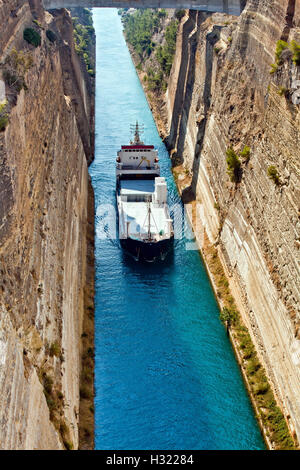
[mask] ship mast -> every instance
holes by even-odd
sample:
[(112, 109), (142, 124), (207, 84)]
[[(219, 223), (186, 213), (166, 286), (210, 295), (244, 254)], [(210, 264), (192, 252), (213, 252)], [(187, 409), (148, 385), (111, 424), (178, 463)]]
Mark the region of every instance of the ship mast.
[(130, 142), (132, 143), (130, 144), (137, 145), (141, 145), (145, 144), (141, 141), (140, 136), (140, 134), (143, 133), (143, 126), (139, 126), (138, 121), (136, 121), (136, 125), (131, 125), (131, 132), (134, 133), (134, 140)]
[(140, 142), (140, 138), (139, 131), (138, 120), (136, 123), (134, 138), (134, 142), (137, 144), (141, 143)]
[(155, 220), (151, 211), (151, 196), (148, 196), (146, 200), (147, 204), (147, 213), (143, 226), (144, 228), (146, 224), (146, 219), (148, 224), (147, 231), (148, 240), (153, 240), (153, 238), (151, 234), (151, 216), (152, 218), (155, 226), (157, 231), (158, 231), (158, 228)]

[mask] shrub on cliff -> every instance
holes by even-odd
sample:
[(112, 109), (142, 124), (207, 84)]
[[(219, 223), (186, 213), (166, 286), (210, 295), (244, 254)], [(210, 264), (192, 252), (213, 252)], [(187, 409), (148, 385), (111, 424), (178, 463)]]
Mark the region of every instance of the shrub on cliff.
[[(73, 29), (74, 37), (75, 49), (78, 55), (81, 56), (85, 63), (88, 73), (92, 76), (94, 76), (94, 65), (93, 56), (90, 47), (94, 40), (94, 29), (92, 25), (87, 25), (81, 24), (79, 18), (75, 17), (73, 19)], [(92, 71), (92, 73), (89, 72)]]
[(62, 420), (60, 423), (59, 427), (59, 431), (61, 435), (63, 442), (67, 450), (72, 450), (73, 448), (73, 444), (71, 440), (70, 439), (70, 432), (69, 428), (66, 424), (65, 421)]
[(54, 356), (59, 357), (61, 354), (61, 349), (58, 343), (57, 342), (53, 342), (50, 347), (49, 353), (52, 358)]
[(287, 49), (291, 50), (292, 55), (292, 59), (294, 63), (296, 66), (300, 66), (300, 45), (294, 40), (292, 40), (290, 44), (284, 41), (280, 40), (277, 43), (275, 54), (275, 63), (271, 65), (271, 69), (270, 73), (272, 74), (276, 72), (279, 66), (282, 65), (283, 61), (282, 53)]
[(39, 28), (43, 30), (44, 29), (43, 25), (37, 20), (35, 19), (34, 18), (32, 22)]
[(160, 71), (156, 73), (152, 70), (154, 69), (149, 68), (147, 71), (147, 77), (148, 89), (152, 91), (157, 91), (164, 87), (164, 82), (163, 73), (164, 72)]
[(180, 22), (181, 20), (185, 15), (185, 10), (183, 9), (178, 9), (180, 10), (176, 10), (175, 16)]
[(162, 19), (166, 16), (165, 10), (160, 10), (156, 11), (151, 9), (147, 9), (143, 10), (138, 10), (131, 14), (125, 14), (122, 19), (124, 26), (124, 30), (126, 39), (133, 47), (141, 60), (145, 52), (149, 56), (154, 49), (155, 45), (152, 40), (152, 36), (159, 31)]
[(279, 65), (281, 64), (281, 55), (283, 51), (289, 47), (289, 44), (286, 42), (282, 40), (280, 40), (277, 42), (275, 54), (276, 63)]
[(239, 181), (240, 177), (240, 171), (241, 163), (238, 156), (231, 147), (227, 149), (226, 153), (227, 173), (229, 175), (231, 182), (235, 182), (236, 183)]
[(6, 101), (1, 104), (0, 105), (0, 132), (5, 130), (9, 120), (8, 118), (7, 107), (7, 103)]
[(166, 29), (165, 36), (165, 44), (159, 47), (157, 50), (156, 56), (162, 70), (168, 78), (170, 73), (173, 62), (176, 46), (176, 39), (178, 27), (178, 20), (172, 20)]
[(228, 325), (229, 326), (235, 324), (238, 318), (238, 315), (235, 309), (230, 309), (226, 307), (224, 307), (221, 312), (220, 315), (220, 319), (222, 322), (223, 323)]
[(35, 30), (32, 28), (26, 28), (23, 33), (23, 37), (28, 43), (34, 45), (32, 46), (37, 47), (41, 45), (41, 37), (39, 33)]
[(245, 145), (241, 153), (240, 152), (240, 157), (247, 163), (250, 159), (250, 154), (251, 150), (249, 146)]
[(277, 185), (281, 184), (280, 183), (280, 177), (277, 169), (274, 165), (270, 165), (272, 166), (269, 166), (267, 172), (270, 179)]
[(53, 43), (56, 41), (56, 36), (54, 32), (52, 30), (48, 29), (46, 32), (46, 35), (49, 41)]
[(300, 46), (297, 42), (293, 40), (290, 45), (290, 50), (292, 51), (293, 55), (293, 61), (295, 65), (300, 66)]
[(29, 70), (33, 63), (33, 59), (30, 52), (18, 51), (16, 49), (12, 49), (11, 53), (7, 56), (4, 64), (3, 75), (4, 80), (7, 85), (11, 88), (18, 93), (22, 88), (26, 89), (25, 76), (26, 72)]
[(285, 96), (285, 98), (288, 98), (289, 94), (289, 90), (285, 87), (284, 86), (280, 86), (277, 91), (277, 94), (280, 96)]

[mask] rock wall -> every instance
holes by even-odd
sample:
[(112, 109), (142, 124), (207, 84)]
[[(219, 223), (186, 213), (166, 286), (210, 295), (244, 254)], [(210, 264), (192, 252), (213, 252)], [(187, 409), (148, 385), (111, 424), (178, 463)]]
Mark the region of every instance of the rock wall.
[[(32, 63), (25, 74), (25, 86), (19, 91), (6, 83), (6, 96), (9, 108), (9, 123), (4, 132), (0, 133), (0, 298), (0, 449), (58, 449), (78, 447), (79, 393), (82, 324), (85, 310), (84, 293), (89, 275), (87, 261), (88, 246), (87, 241), (88, 209), (88, 196), (91, 191), (87, 166), (92, 157), (91, 143), (89, 129), (91, 104), (73, 46), (72, 21), (65, 9), (52, 15), (42, 9), (38, 1), (30, 7), (27, 2), (11, 0), (0, 5), (1, 32), (0, 37), (0, 78), (5, 69), (6, 59), (14, 49), (31, 55)], [(23, 40), (24, 27), (36, 28), (42, 39), (41, 46), (36, 48)], [(52, 42), (45, 36), (49, 28), (57, 38)]]
[[(174, 165), (183, 164), (192, 176), (192, 184), (185, 191), (198, 201), (199, 217), (211, 243), (216, 243), (225, 268), (231, 280), (230, 284), (272, 384), (293, 432), (300, 438), (300, 325), (299, 220), (300, 198), (299, 184), (300, 158), (300, 117), (299, 106), (291, 102), (293, 80), (300, 78), (300, 68), (293, 63), (290, 52), (286, 52), (275, 73), (270, 74), (278, 40), (300, 42), (300, 0), (248, 0), (245, 10), (239, 18), (218, 14), (212, 15), (191, 11), (182, 22), (177, 40), (177, 49), (166, 96), (168, 119), (166, 127), (167, 143), (173, 154)], [(226, 150), (231, 146), (238, 154), (246, 144), (251, 148), (250, 161), (242, 161), (239, 183), (232, 183), (227, 173)], [(268, 169), (273, 164), (280, 174), (280, 184), (276, 185), (268, 176)]]

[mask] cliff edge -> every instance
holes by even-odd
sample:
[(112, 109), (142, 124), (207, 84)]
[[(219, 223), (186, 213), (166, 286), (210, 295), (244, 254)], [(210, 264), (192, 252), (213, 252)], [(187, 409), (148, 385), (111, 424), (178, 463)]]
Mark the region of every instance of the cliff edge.
[(90, 249), (93, 239), (91, 215), (92, 191), (88, 174), (88, 164), (93, 156), (92, 122), (93, 116), (93, 104), (82, 71), (82, 66), (74, 49), (72, 18), (66, 10), (45, 12), (38, 1), (11, 0), (0, 5), (1, 32), (0, 37), (0, 100), (1, 104), (0, 137), (0, 327), (0, 449), (78, 449), (79, 398), (83, 325), (87, 300), (91, 309), (93, 283), (89, 263), (93, 262)]
[(299, 217), (300, 198), (299, 187), (299, 147), (300, 110), (297, 97), (300, 74), (299, 50), (300, 36), (300, 4), (298, 0), (282, 1), (248, 0), (245, 10), (238, 19), (224, 15), (208, 15), (190, 11), (181, 23), (177, 39), (177, 48), (165, 99), (168, 118), (164, 131), (167, 143), (172, 152), (174, 166), (183, 166), (190, 177), (182, 192), (186, 201), (197, 201), (197, 219), (210, 243), (216, 247), (236, 301), (294, 437), (300, 437), (300, 362)]

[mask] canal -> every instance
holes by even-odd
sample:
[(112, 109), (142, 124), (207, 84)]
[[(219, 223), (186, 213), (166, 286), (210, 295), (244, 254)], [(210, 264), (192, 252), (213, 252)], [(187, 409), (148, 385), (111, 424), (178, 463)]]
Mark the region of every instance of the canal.
[[(123, 37), (121, 22), (116, 9), (93, 9), (94, 24), (97, 40), (96, 69), (96, 144), (95, 159), (90, 169), (95, 195), (96, 217), (95, 380), (95, 449), (170, 449), (263, 449), (264, 445), (241, 375), (225, 331), (219, 320), (218, 307), (202, 261), (197, 251), (186, 249), (186, 239), (177, 240), (173, 254), (158, 264), (140, 264), (124, 255), (114, 235), (113, 225), (107, 215), (109, 208), (114, 209), (115, 199), (115, 161), (117, 149), (130, 141), (129, 126), (138, 120), (146, 127), (143, 137), (146, 144), (154, 144), (159, 151), (162, 176), (167, 177), (171, 204), (180, 202), (172, 176), (168, 154), (157, 132), (155, 124)], [(186, 236), (189, 237), (189, 228), (185, 226)]]

